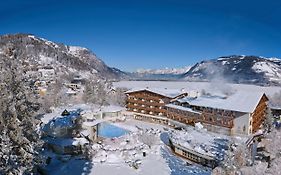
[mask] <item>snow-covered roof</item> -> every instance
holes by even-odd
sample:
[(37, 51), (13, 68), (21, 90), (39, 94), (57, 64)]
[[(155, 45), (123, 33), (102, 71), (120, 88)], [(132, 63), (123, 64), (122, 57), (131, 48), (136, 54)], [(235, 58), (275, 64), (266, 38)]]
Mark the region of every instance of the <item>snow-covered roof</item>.
[(248, 113), (252, 113), (255, 109), (264, 94), (263, 92), (259, 92), (239, 91), (235, 93), (225, 98), (226, 97), (214, 96), (202, 96), (195, 98), (187, 98), (179, 99), (178, 101), (182, 102), (186, 102), (194, 106), (200, 106), (226, 110), (242, 112)]
[(56, 118), (54, 118), (48, 122), (48, 123), (43, 126), (42, 131), (48, 135), (51, 136), (56, 136), (60, 135), (60, 131), (67, 129), (71, 129), (75, 127), (76, 125), (75, 120), (80, 117), (80, 109), (75, 110), (77, 111), (71, 111), (70, 110), (69, 115), (63, 116), (59, 116)]
[(142, 91), (147, 91), (161, 95), (166, 97), (173, 98), (174, 98), (182, 94), (187, 93), (185, 92), (184, 92), (178, 89), (174, 89), (158, 88), (134, 88), (136, 89), (132, 89), (126, 92), (126, 93), (130, 93)]
[(184, 111), (193, 112), (191, 113), (202, 114), (200, 112), (196, 111), (194, 111), (194, 110), (190, 108), (177, 105), (172, 104), (168, 104), (164, 106), (166, 106), (172, 108), (178, 109)]
[(70, 146), (74, 145), (75, 146), (79, 145), (83, 145), (87, 143), (89, 143), (89, 141), (87, 139), (83, 138), (53, 138), (49, 137), (44, 139), (50, 144), (61, 146)]
[(98, 119), (93, 121), (83, 122), (84, 127), (85, 126), (87, 126), (91, 127), (96, 125), (105, 121), (104, 119)]
[(204, 130), (205, 129), (198, 130), (192, 127), (189, 127), (182, 131), (176, 130), (174, 130), (168, 134), (171, 141), (175, 144), (179, 145), (187, 149), (192, 150), (198, 153), (205, 155), (212, 156), (210, 157), (222, 158), (224, 153), (224, 149), (226, 149), (228, 143), (228, 139), (227, 136), (219, 135), (221, 134), (211, 133)]

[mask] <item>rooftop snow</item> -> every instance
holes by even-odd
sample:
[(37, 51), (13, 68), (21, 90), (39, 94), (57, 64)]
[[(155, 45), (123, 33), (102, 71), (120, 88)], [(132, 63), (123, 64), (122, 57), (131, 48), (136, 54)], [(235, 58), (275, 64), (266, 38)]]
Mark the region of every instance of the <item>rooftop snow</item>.
[(51, 144), (62, 146), (81, 145), (85, 145), (83, 144), (89, 143), (87, 139), (83, 138), (53, 138), (50, 137), (46, 138), (46, 141)]
[(127, 93), (129, 93), (141, 91), (147, 91), (158, 94), (164, 96), (171, 98), (174, 98), (184, 93), (186, 93), (178, 89), (174, 89), (158, 88), (135, 88), (137, 89), (132, 89), (126, 92)]
[(184, 111), (186, 111), (194, 113), (201, 114), (200, 112), (192, 110), (191, 108), (181, 106), (172, 104), (168, 104), (164, 106), (166, 106), (172, 108), (178, 109)]
[(202, 96), (195, 98), (184, 98), (179, 100), (182, 102), (186, 102), (190, 104), (190, 105), (208, 107), (212, 108), (228, 110), (233, 111), (237, 111), (242, 112), (249, 113), (253, 112), (258, 104), (264, 93), (262, 92), (251, 92), (239, 91), (225, 98), (224, 98), (217, 96)]

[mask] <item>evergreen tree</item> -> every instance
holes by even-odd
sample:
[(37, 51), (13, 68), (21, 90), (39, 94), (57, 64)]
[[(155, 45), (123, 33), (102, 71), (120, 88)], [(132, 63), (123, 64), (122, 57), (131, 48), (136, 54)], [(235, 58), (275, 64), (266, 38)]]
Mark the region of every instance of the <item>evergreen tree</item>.
[(1, 133), (0, 138), (0, 174), (30, 174), (36, 171), (36, 166), (42, 162), (42, 159), (39, 154), (42, 143), (39, 138), (38, 123), (34, 116), (39, 108), (38, 102), (37, 104), (33, 87), (25, 77), (21, 61), (23, 60), (18, 60), (16, 51), (11, 44), (5, 49), (4, 55), (0, 55), (0, 86), (1, 90), (0, 94), (0, 129)]

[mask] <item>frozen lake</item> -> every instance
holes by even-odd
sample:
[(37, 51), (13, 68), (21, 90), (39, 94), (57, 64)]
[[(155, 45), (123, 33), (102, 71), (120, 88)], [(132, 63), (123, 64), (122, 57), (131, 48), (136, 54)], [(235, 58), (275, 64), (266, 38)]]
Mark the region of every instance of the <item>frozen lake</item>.
[(225, 88), (229, 89), (230, 88), (234, 90), (240, 91), (259, 92), (264, 92), (264, 93), (269, 96), (273, 96), (275, 92), (276, 93), (281, 91), (281, 87), (279, 86), (261, 86), (245, 84), (233, 84), (221, 82), (217, 82), (213, 83), (209, 82), (194, 82), (174, 81), (122, 81), (118, 82), (113, 82), (114, 87), (118, 87), (131, 89), (140, 88), (157, 88), (178, 89), (184, 89), (187, 91), (194, 91), (192, 90), (199, 91), (199, 92), (204, 89), (204, 90), (212, 92), (213, 91), (220, 91), (220, 89)]

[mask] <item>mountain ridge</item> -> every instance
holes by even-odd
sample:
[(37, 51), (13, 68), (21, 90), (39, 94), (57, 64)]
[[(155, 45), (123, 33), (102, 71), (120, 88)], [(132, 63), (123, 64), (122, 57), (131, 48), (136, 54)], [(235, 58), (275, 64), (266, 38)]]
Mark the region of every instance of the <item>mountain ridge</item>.
[(53, 42), (30, 34), (9, 34), (0, 36), (0, 53), (4, 52), (5, 48), (9, 47), (13, 47), (17, 49), (17, 54), (18, 58), (22, 60), (31, 66), (37, 67), (44, 66), (51, 66), (64, 72), (71, 73), (81, 73), (92, 74), (104, 78), (116, 80), (121, 79), (126, 75), (125, 73), (116, 68), (112, 68), (106, 65), (101, 59), (97, 57), (95, 53), (86, 48), (82, 47), (74, 46), (70, 46), (58, 43)]

